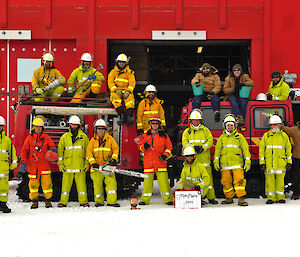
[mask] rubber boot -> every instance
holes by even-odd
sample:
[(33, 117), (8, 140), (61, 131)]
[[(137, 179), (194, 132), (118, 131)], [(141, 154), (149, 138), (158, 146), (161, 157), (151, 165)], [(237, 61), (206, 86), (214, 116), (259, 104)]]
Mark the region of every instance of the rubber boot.
[(8, 207), (6, 203), (7, 202), (4, 202), (0, 201), (0, 211), (2, 211), (4, 213), (11, 213), (11, 209), (9, 208)]
[(238, 205), (241, 206), (248, 206), (248, 203), (243, 199), (245, 198), (241, 197), (238, 199)]
[(279, 202), (278, 203), (284, 204), (285, 203), (286, 203), (285, 199), (281, 199), (277, 201)]
[(214, 115), (215, 122), (219, 122), (220, 120), (220, 111), (216, 111), (215, 110)]
[(81, 207), (90, 207), (90, 205), (87, 201), (87, 203), (80, 204)]
[(129, 126), (133, 125), (135, 121), (134, 116), (133, 118), (134, 110), (133, 108), (129, 108), (128, 110), (127, 108), (126, 115), (126, 125)]
[(38, 207), (38, 200), (32, 200), (31, 210), (32, 209), (37, 209)]
[(114, 204), (107, 204), (107, 206), (114, 207), (120, 207), (120, 204), (116, 203)]
[(208, 200), (209, 203), (214, 205), (218, 204), (218, 201), (214, 199), (210, 199), (212, 200)]
[(125, 112), (123, 107), (121, 106), (117, 108), (116, 109), (117, 113), (119, 117), (119, 119), (118, 124), (120, 125), (124, 124), (125, 120)]
[(272, 204), (276, 203), (272, 200), (270, 199), (266, 201), (266, 204)]
[(222, 204), (232, 204), (233, 202), (233, 198), (227, 198), (220, 203)]
[(45, 207), (47, 208), (51, 208), (52, 206), (52, 205), (49, 199), (45, 199)]

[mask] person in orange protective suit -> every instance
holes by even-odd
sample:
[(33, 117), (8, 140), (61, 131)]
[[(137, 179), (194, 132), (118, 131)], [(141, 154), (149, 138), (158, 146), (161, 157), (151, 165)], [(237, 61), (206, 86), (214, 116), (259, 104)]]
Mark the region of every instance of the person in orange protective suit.
[(144, 184), (142, 196), (139, 205), (148, 205), (150, 201), (153, 189), (154, 174), (156, 174), (159, 187), (161, 195), (165, 204), (169, 205), (173, 205), (173, 196), (171, 192), (171, 188), (168, 180), (167, 165), (167, 159), (170, 155), (172, 150), (172, 144), (167, 134), (161, 130), (161, 118), (157, 115), (153, 115), (149, 121), (151, 125), (151, 129), (144, 133), (139, 143), (139, 150), (144, 152), (144, 171), (149, 177), (144, 179)]
[(55, 145), (50, 137), (45, 133), (44, 126), (44, 121), (40, 118), (35, 118), (32, 123), (33, 126), (30, 134), (26, 138), (21, 151), (21, 164), (20, 171), (23, 173), (29, 172), (29, 191), (30, 189), (29, 197), (32, 201), (31, 209), (35, 209), (38, 208), (38, 204), (39, 188), (40, 184), (41, 184), (45, 199), (45, 208), (53, 207), (49, 199), (52, 197), (53, 192), (52, 188), (51, 171), (51, 167), (50, 162), (45, 159), (45, 155), (48, 150), (52, 150), (53, 152), (57, 152)]

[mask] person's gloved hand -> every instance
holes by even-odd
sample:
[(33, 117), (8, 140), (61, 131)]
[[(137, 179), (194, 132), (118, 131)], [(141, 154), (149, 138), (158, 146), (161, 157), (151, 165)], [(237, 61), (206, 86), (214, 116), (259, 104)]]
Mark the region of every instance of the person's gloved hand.
[(145, 145), (144, 146), (144, 147), (146, 151), (151, 145), (147, 142), (143, 144)]
[(292, 164), (288, 163), (286, 165), (286, 170), (287, 172), (291, 170), (292, 168)]
[(131, 93), (132, 92), (128, 90), (125, 90), (124, 94), (123, 92), (123, 98), (126, 99), (128, 98)]
[(95, 169), (99, 169), (99, 164), (95, 163), (93, 165), (92, 163), (92, 168)]
[(39, 94), (39, 95), (44, 93), (44, 90), (41, 88), (37, 87), (35, 90), (36, 93)]
[(27, 174), (27, 169), (25, 164), (23, 162), (20, 167), (20, 172), (25, 174), (26, 172)]
[(95, 75), (89, 75), (88, 77), (88, 81), (92, 82), (93, 81), (97, 78), (96, 77)]
[(272, 100), (273, 98), (272, 94), (267, 94), (267, 100)]
[(57, 148), (52, 148), (51, 151), (55, 153), (59, 153), (58, 152)]
[(214, 92), (209, 92), (207, 96), (208, 100), (211, 100), (214, 94)]
[(219, 162), (215, 162), (214, 165), (215, 170), (219, 171), (220, 170), (220, 166)]
[(167, 158), (168, 157), (164, 154), (160, 155), (159, 158), (163, 161), (165, 161)]
[(198, 154), (203, 152), (204, 150), (202, 146), (194, 146), (195, 152)]
[(194, 190), (201, 191), (201, 189), (199, 185), (198, 185), (194, 187)]
[(264, 172), (266, 171), (266, 164), (261, 164), (260, 166), (260, 170)]
[(68, 93), (68, 97), (70, 97), (70, 98), (74, 96), (74, 94), (75, 93), (72, 92)]
[(143, 129), (139, 129), (138, 128), (137, 133), (139, 136), (144, 134), (144, 130)]
[(251, 164), (246, 163), (243, 168), (245, 172), (248, 172), (250, 170), (251, 166)]
[(109, 162), (109, 165), (116, 166), (117, 165), (117, 161), (115, 159), (111, 159)]
[(116, 89), (115, 92), (121, 99), (122, 97), (122, 91), (120, 89)]

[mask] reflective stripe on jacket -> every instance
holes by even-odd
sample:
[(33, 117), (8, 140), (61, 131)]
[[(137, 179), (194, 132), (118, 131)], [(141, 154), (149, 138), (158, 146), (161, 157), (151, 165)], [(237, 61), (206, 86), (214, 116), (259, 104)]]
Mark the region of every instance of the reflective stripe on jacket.
[(113, 70), (109, 73), (108, 78), (108, 86), (110, 90), (110, 92), (114, 92), (118, 89), (123, 91), (126, 90), (133, 92), (134, 89), (136, 84), (135, 76), (133, 71), (127, 66), (122, 70), (120, 70), (116, 65)]
[(215, 149), (214, 162), (220, 162), (221, 170), (226, 170), (243, 168), (245, 158), (245, 163), (251, 164), (251, 156), (249, 151), (249, 147), (247, 142), (243, 135), (239, 133), (235, 130), (234, 132), (229, 135), (224, 131), (218, 140)]
[(145, 133), (147, 131), (151, 128), (151, 127), (149, 123), (149, 120), (152, 115), (159, 115), (161, 119), (162, 123), (162, 126), (166, 126), (165, 117), (165, 113), (163, 107), (162, 108), (163, 101), (158, 99), (159, 98), (155, 97), (152, 102), (147, 98), (143, 99), (139, 104), (137, 110), (137, 129), (143, 129)]
[(290, 88), (288, 84), (283, 81), (283, 79), (282, 77), (278, 84), (274, 85), (273, 84), (273, 80), (270, 84), (268, 93), (272, 94), (272, 100), (287, 100), (289, 95), (289, 90)]
[(264, 134), (260, 143), (259, 148), (259, 160), (260, 164), (266, 164), (266, 172), (273, 173), (279, 173), (276, 171), (286, 171), (286, 164), (288, 163), (292, 164), (291, 144), (288, 137), (286, 133), (282, 131), (275, 133), (275, 134), (270, 130)]
[(202, 125), (201, 125), (198, 130), (195, 130), (191, 125), (189, 128), (185, 129), (182, 135), (182, 143), (183, 149), (186, 145), (190, 144), (194, 146), (202, 146), (204, 150), (202, 153), (197, 154), (197, 158), (199, 162), (204, 163), (210, 165), (211, 161), (210, 160), (210, 148), (212, 147), (213, 143), (213, 139), (212, 135), (210, 131), (206, 126)]
[(79, 128), (78, 134), (73, 145), (72, 138), (72, 134), (70, 131), (64, 134), (60, 139), (58, 147), (58, 163), (60, 171), (67, 171), (74, 172), (71, 170), (82, 171), (88, 171), (89, 165), (86, 155), (86, 151), (89, 141), (87, 135)]
[(100, 164), (98, 165), (102, 166), (107, 163), (112, 159), (118, 160), (119, 152), (119, 147), (114, 138), (106, 131), (102, 141), (100, 143), (99, 137), (97, 136), (92, 137), (88, 145), (87, 150), (87, 154), (88, 160), (91, 165), (95, 163)]
[(0, 134), (0, 172), (1, 174), (5, 173), (9, 173), (9, 170), (12, 170), (16, 168), (17, 166), (17, 160), (16, 151), (9, 137), (5, 135), (5, 133), (2, 129), (2, 131)]

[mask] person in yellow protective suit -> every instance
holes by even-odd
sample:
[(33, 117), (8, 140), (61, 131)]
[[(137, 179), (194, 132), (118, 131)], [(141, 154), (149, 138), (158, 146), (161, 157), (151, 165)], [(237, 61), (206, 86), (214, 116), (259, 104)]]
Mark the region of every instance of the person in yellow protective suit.
[(278, 72), (274, 72), (271, 74), (272, 80), (271, 84), (270, 82), (269, 90), (266, 94), (267, 98), (267, 100), (287, 100), (289, 95), (289, 90), (290, 88), (288, 84), (283, 81), (283, 76)]
[(46, 100), (42, 97), (53, 97), (50, 101), (56, 101), (66, 89), (62, 85), (66, 84), (66, 79), (62, 75), (59, 70), (54, 67), (54, 56), (50, 53), (45, 53), (42, 57), (42, 66), (35, 70), (33, 75), (32, 82), (32, 87), (34, 95), (38, 96), (41, 98), (34, 98), (34, 101), (40, 102)]
[[(234, 195), (238, 196), (238, 205), (243, 206), (248, 206), (248, 203), (243, 199), (246, 194), (245, 188), (246, 186), (246, 181), (244, 178), (244, 171), (247, 172), (251, 169), (251, 156), (249, 151), (249, 147), (247, 142), (243, 135), (237, 132), (237, 122), (234, 116), (230, 114), (225, 117), (223, 123), (224, 131), (218, 140), (215, 149), (214, 162), (214, 166), (217, 171), (221, 170), (222, 175), (221, 182), (226, 199), (220, 203), (225, 204), (232, 204)], [(233, 177), (233, 186), (232, 186), (232, 175)], [(245, 158), (245, 164), (243, 163)]]
[(29, 184), (29, 197), (32, 201), (31, 209), (37, 209), (38, 207), (39, 188), (41, 183), (45, 199), (45, 208), (51, 208), (52, 206), (50, 199), (53, 194), (51, 174), (51, 163), (46, 160), (45, 156), (48, 150), (52, 150), (53, 152), (57, 152), (55, 146), (55, 145), (49, 135), (45, 133), (44, 124), (43, 119), (39, 118), (35, 118), (32, 123), (33, 127), (31, 133), (27, 137), (24, 142), (21, 152), (21, 165), (20, 169), (21, 173), (26, 173), (28, 170)]
[[(208, 187), (210, 183), (210, 178), (207, 172), (207, 170), (205, 166), (200, 162), (198, 160), (196, 156), (196, 152), (193, 146), (189, 145), (187, 145), (183, 150), (183, 156), (185, 157), (185, 161), (184, 161), (179, 184), (177, 190), (197, 190), (201, 192), (203, 198), (205, 197), (208, 191)], [(202, 201), (202, 205), (205, 205), (206, 203), (203, 199)]]
[[(102, 73), (101, 73), (92, 67), (93, 56), (89, 53), (84, 53), (81, 57), (81, 61), (82, 61), (81, 65), (72, 72), (67, 82), (68, 97), (73, 97), (70, 103), (81, 103), (83, 98), (95, 98), (100, 92), (102, 83), (105, 79)], [(73, 88), (75, 82), (75, 91)]]
[(13, 170), (17, 167), (17, 160), (16, 151), (9, 137), (5, 135), (4, 127), (6, 126), (6, 122), (4, 118), (0, 115), (0, 210), (4, 213), (10, 213), (11, 209), (7, 206), (9, 186), (8, 179), (9, 181), (9, 173), (14, 171)]
[(95, 207), (104, 206), (104, 194), (103, 183), (104, 181), (106, 186), (107, 200), (107, 206), (119, 207), (121, 206), (117, 203), (117, 183), (115, 175), (109, 176), (103, 174), (96, 170), (107, 164), (115, 166), (117, 163), (119, 152), (119, 147), (116, 142), (114, 138), (110, 136), (107, 130), (108, 128), (106, 122), (102, 119), (100, 119), (95, 122), (94, 128), (95, 127), (94, 135), (91, 139), (87, 148), (87, 156), (91, 167), (90, 171), (94, 186), (94, 193)]
[(291, 170), (292, 166), (292, 161), (291, 144), (287, 135), (281, 128), (282, 124), (281, 118), (277, 115), (272, 115), (269, 120), (270, 130), (264, 134), (260, 143), (259, 148), (259, 161), (261, 170), (265, 173), (265, 192), (268, 200), (267, 200), (266, 204), (272, 204), (276, 202), (281, 203), (285, 203), (284, 185), (284, 181), (285, 173)]
[(192, 145), (195, 149), (198, 162), (202, 163), (206, 168), (209, 175), (210, 179), (208, 187), (208, 192), (206, 195), (210, 204), (219, 204), (215, 199), (216, 198), (215, 191), (213, 185), (213, 179), (211, 166), (210, 153), (210, 149), (213, 144), (213, 139), (212, 135), (210, 131), (207, 127), (202, 124), (202, 112), (198, 109), (194, 109), (191, 113), (189, 118), (190, 122), (190, 127), (185, 130), (182, 135), (182, 144), (183, 148), (188, 145)]
[(74, 179), (76, 184), (80, 206), (86, 207), (90, 206), (88, 202), (86, 180), (86, 173), (89, 169), (89, 163), (86, 156), (86, 151), (89, 141), (87, 136), (80, 128), (80, 118), (75, 115), (70, 117), (68, 122), (70, 126), (69, 131), (63, 135), (60, 139), (58, 147), (58, 162), (59, 170), (63, 172), (61, 196), (60, 201), (57, 207), (66, 207), (69, 199), (69, 195)]
[(151, 129), (142, 135), (142, 138), (139, 142), (139, 150), (144, 153), (144, 171), (149, 177), (144, 179), (143, 193), (139, 205), (149, 205), (152, 194), (154, 175), (156, 174), (159, 187), (161, 195), (165, 204), (169, 205), (173, 205), (173, 196), (170, 185), (168, 180), (167, 163), (167, 159), (170, 155), (172, 150), (172, 144), (167, 134), (162, 130), (160, 117), (157, 115), (153, 115), (149, 121), (151, 125)]
[[(113, 70), (109, 73), (108, 78), (108, 86), (111, 94), (110, 99), (116, 110), (119, 116), (121, 125), (125, 122), (129, 126), (133, 125), (134, 121), (135, 121), (133, 117), (134, 113), (135, 100), (134, 97), (133, 92), (135, 88), (136, 82), (134, 72), (129, 68), (127, 55), (121, 53), (116, 60), (116, 64)], [(126, 114), (121, 102), (123, 101), (126, 109)]]
[(145, 94), (145, 99), (142, 100), (139, 104), (137, 110), (137, 131), (138, 135), (141, 135), (149, 130), (150, 128), (149, 120), (152, 115), (159, 115), (161, 119), (163, 128), (165, 131), (166, 124), (165, 117), (165, 113), (163, 107), (162, 108), (163, 101), (158, 99), (156, 95), (157, 91), (155, 86), (150, 84), (146, 87), (144, 92)]

